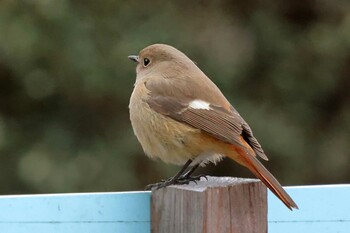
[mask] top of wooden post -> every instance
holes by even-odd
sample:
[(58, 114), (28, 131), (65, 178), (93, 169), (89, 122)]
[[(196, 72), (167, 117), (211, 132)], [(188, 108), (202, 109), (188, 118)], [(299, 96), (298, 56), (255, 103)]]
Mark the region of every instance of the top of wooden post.
[(208, 177), (208, 180), (202, 178), (197, 184), (193, 182), (187, 185), (175, 185), (160, 189), (152, 192), (152, 204), (151, 215), (152, 221), (151, 225), (152, 233), (194, 233), (198, 232), (205, 233), (267, 233), (267, 191), (266, 187), (261, 181), (254, 179), (247, 179), (227, 177)]
[(173, 188), (192, 191), (201, 192), (205, 191), (208, 188), (226, 188), (230, 186), (234, 186), (239, 185), (252, 183), (257, 182), (261, 182), (260, 180), (256, 179), (241, 178), (235, 177), (217, 177), (207, 176), (207, 178), (202, 177), (200, 181), (194, 182), (190, 182), (189, 184), (185, 185), (174, 185), (167, 187), (169, 188)]

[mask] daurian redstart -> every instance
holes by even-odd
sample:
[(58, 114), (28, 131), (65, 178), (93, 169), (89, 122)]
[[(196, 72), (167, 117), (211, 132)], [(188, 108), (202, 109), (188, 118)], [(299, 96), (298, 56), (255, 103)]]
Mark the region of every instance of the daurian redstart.
[(128, 57), (137, 63), (136, 71), (137, 75), (129, 106), (131, 123), (135, 134), (139, 141), (145, 153), (152, 158), (158, 158), (167, 163), (183, 165), (182, 169), (173, 177), (159, 183), (147, 186), (149, 189), (160, 188), (174, 184), (183, 184), (200, 179), (200, 176), (191, 176), (195, 169), (209, 162), (217, 163), (224, 155), (246, 167), (257, 177), (289, 208), (298, 208), (296, 204), (270, 172), (260, 163), (256, 156), (268, 160), (260, 144), (254, 136), (250, 127), (225, 97), (216, 85), (183, 53), (171, 46), (162, 44), (154, 44), (145, 48), (137, 55), (132, 55)]

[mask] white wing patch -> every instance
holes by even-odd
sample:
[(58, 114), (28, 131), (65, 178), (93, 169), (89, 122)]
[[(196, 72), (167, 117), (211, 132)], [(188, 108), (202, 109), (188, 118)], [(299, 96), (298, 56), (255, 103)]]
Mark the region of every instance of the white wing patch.
[(210, 103), (206, 102), (202, 100), (194, 100), (189, 103), (189, 107), (195, 109), (203, 109), (210, 110)]

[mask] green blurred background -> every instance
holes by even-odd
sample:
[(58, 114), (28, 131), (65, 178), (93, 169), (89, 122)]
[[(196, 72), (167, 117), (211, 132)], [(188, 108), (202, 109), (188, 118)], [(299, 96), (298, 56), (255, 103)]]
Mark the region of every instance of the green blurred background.
[[(135, 78), (135, 64), (127, 59), (127, 55), (134, 54), (151, 43), (166, 43), (174, 46), (187, 54), (222, 90), (231, 102), (251, 126), (270, 159), (266, 166), (284, 185), (296, 185), (350, 182), (350, 2), (346, 0), (295, 1), (291, 0), (247, 1), (127, 1), (107, 0), (103, 1), (33, 0), (0, 0), (0, 194), (138, 190), (148, 184), (169, 176), (178, 171), (178, 167), (150, 160), (145, 156), (132, 131), (128, 114), (128, 103)], [(198, 172), (220, 176), (234, 176), (253, 177), (246, 169), (227, 159), (216, 166), (211, 165)]]

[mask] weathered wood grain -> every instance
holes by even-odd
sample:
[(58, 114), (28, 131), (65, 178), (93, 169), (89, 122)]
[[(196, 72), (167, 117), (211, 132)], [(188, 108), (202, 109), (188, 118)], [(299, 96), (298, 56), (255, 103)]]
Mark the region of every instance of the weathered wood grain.
[(192, 182), (188, 185), (176, 186), (172, 186), (158, 190), (152, 192), (151, 211), (151, 233), (239, 233), (267, 233), (267, 192), (266, 188), (259, 180), (222, 177), (209, 177), (207, 182), (204, 178), (196, 184)]

